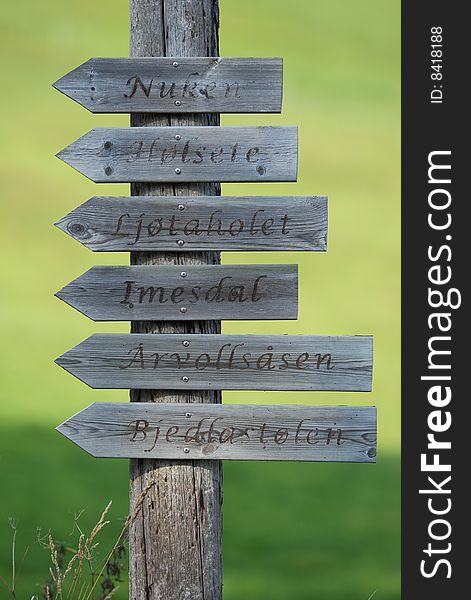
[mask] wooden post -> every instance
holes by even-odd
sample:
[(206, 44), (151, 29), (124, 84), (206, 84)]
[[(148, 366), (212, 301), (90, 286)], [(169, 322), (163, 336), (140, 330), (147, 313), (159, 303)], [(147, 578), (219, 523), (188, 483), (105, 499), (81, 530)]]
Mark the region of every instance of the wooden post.
[[(132, 514), (144, 491), (146, 491), (141, 511), (130, 527), (129, 548), (130, 600), (217, 600), (222, 596), (222, 466), (220, 461), (180, 461), (133, 459), (130, 464), (130, 510)], [(130, 53), (132, 57), (155, 56), (218, 56), (218, 0), (130, 0)], [(174, 253), (170, 252), (136, 252), (131, 254), (131, 264), (216, 264), (220, 262), (219, 252)], [(131, 390), (131, 401), (214, 403), (220, 403), (221, 396), (219, 391), (193, 391)], [(168, 195), (182, 196), (220, 195), (220, 184), (146, 184), (131, 185), (131, 194), (135, 196)], [(182, 322), (144, 322), (132, 322), (131, 333), (220, 333), (220, 321)], [(219, 125), (219, 114), (177, 115), (132, 114), (131, 126)]]

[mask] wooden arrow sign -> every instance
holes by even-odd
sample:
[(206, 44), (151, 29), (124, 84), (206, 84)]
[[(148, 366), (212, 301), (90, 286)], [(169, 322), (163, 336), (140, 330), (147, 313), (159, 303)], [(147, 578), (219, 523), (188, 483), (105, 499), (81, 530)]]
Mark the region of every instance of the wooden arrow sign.
[(95, 266), (57, 292), (56, 296), (92, 319), (99, 321), (140, 320), (200, 320), (223, 319), (239, 320), (262, 319), (297, 319), (298, 295), (297, 265), (188, 265), (182, 266), (160, 265), (156, 266)]
[(167, 58), (92, 58), (64, 76), (53, 84), (55, 88), (94, 113), (131, 113), (135, 112), (172, 113), (248, 113), (252, 112), (271, 113), (281, 113), (282, 91), (282, 59), (276, 58)]
[(224, 250), (237, 251), (264, 250), (296, 250), (325, 251), (327, 243), (327, 197), (228, 197), (160, 197), (150, 196), (146, 197), (94, 197), (72, 211), (56, 223), (58, 227), (93, 251), (161, 251), (172, 250), (185, 251)]
[(95, 457), (174, 459), (218, 459), (362, 462), (376, 462), (376, 407), (269, 405), (227, 405), (151, 403), (94, 403), (57, 427), (59, 432)]
[(297, 181), (297, 127), (203, 127), (122, 127), (93, 129), (57, 154), (59, 158), (95, 182), (230, 182)]
[(93, 388), (182, 389), (324, 390), (343, 391), (370, 391), (372, 380), (373, 344), (371, 336), (344, 336), (274, 335), (136, 334), (94, 334), (55, 360), (63, 368)]

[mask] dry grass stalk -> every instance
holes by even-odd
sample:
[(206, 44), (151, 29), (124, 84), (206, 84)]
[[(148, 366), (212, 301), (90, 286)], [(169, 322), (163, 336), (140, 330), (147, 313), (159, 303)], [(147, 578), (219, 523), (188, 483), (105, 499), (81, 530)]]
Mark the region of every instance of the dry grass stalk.
[[(143, 503), (149, 491), (155, 484), (155, 480), (150, 480), (137, 500), (133, 513), (128, 516), (115, 543), (99, 566), (97, 564), (98, 558), (97, 551), (99, 534), (110, 522), (106, 518), (112, 504), (110, 500), (99, 519), (88, 535), (82, 530), (79, 524), (80, 513), (74, 518), (74, 528), (79, 534), (76, 548), (70, 547), (61, 542), (57, 542), (50, 533), (45, 536), (38, 532), (37, 543), (49, 550), (51, 561), (49, 571), (50, 579), (42, 588), (40, 594), (31, 596), (31, 600), (110, 600), (118, 590), (123, 566), (122, 562), (126, 554), (126, 539), (129, 527), (142, 510)], [(7, 589), (12, 599), (17, 600), (17, 582), (19, 571), (16, 567), (16, 522), (9, 520), (13, 531), (12, 542), (12, 579), (10, 585), (0, 576), (0, 584)], [(21, 565), (27, 553), (27, 549), (21, 561)]]

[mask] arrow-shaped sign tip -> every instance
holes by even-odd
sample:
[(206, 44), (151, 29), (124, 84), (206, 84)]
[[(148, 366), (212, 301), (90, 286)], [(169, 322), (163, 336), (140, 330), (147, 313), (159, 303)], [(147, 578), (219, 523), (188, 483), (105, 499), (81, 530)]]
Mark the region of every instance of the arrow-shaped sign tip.
[(70, 217), (70, 213), (65, 216), (59, 220), (53, 223), (53, 225), (66, 233), (68, 233), (67, 228), (67, 223)]
[(93, 112), (87, 101), (87, 96), (84, 92), (88, 91), (90, 71), (91, 73), (94, 68), (87, 68), (87, 66), (92, 60), (92, 58), (64, 75), (52, 83), (52, 87), (72, 100), (85, 108), (91, 112)]
[(83, 315), (93, 320), (96, 320), (93, 315), (93, 311), (87, 308), (87, 303), (82, 303), (80, 293), (81, 289), (79, 284), (92, 269), (90, 269), (67, 284), (53, 295)]
[(93, 450), (93, 444), (90, 445), (90, 441), (84, 433), (87, 433), (88, 427), (86, 416), (90, 414), (94, 407), (98, 403), (92, 403), (69, 418), (54, 428), (56, 431), (85, 451), (92, 457), (96, 457), (98, 456)]
[(67, 299), (67, 293), (66, 291), (67, 285), (66, 285), (55, 293), (54, 296), (67, 304), (72, 307), (75, 308)]
[(75, 208), (58, 220), (53, 223), (53, 226), (58, 228), (84, 245), (87, 246), (86, 239), (82, 239), (82, 237), (88, 238), (87, 232), (88, 226), (82, 222), (83, 218), (86, 222), (86, 213), (83, 212), (89, 204), (96, 203), (97, 197), (92, 197), (81, 205)]
[(75, 367), (77, 367), (80, 374), (80, 367), (83, 361), (81, 357), (81, 349), (88, 346), (91, 340), (96, 334), (90, 336), (75, 346), (56, 358), (53, 362), (75, 377), (80, 381), (93, 388), (93, 386), (84, 378), (77, 373)]
[(84, 158), (84, 155), (82, 141), (86, 139), (94, 136), (96, 129), (93, 129), (88, 132), (55, 154), (55, 157), (59, 159), (92, 181), (94, 181), (92, 177), (86, 172), (86, 165), (88, 164)]
[(66, 433), (67, 429), (67, 425), (66, 427), (67, 421), (65, 421), (59, 425), (55, 427), (55, 430), (66, 437), (68, 437)]

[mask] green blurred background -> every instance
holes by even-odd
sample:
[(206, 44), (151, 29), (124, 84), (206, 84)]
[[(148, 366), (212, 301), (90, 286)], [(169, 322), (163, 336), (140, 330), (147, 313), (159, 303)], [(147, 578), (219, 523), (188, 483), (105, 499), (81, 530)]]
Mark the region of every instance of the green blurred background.
[[(344, 600), (399, 599), (399, 517), (400, 513), (399, 446), (399, 86), (400, 4), (398, 0), (221, 0), (221, 55), (284, 57), (284, 101), (282, 115), (223, 115), (222, 124), (286, 124), (299, 126), (299, 181), (295, 184), (224, 184), (223, 194), (329, 194), (329, 248), (327, 253), (224, 253), (222, 262), (295, 262), (300, 264), (300, 316), (296, 322), (224, 322), (224, 332), (340, 334), (373, 334), (375, 338), (374, 393), (225, 392), (225, 402), (255, 403), (374, 404), (378, 406), (379, 446), (377, 465), (225, 462), (224, 471), (224, 600)], [(52, 363), (54, 358), (93, 332), (126, 332), (128, 324), (95, 324), (53, 297), (54, 292), (94, 264), (127, 263), (126, 254), (93, 254), (52, 226), (53, 222), (94, 194), (129, 194), (127, 185), (96, 185), (53, 157), (56, 152), (94, 126), (128, 125), (128, 116), (92, 115), (51, 88), (50, 83), (91, 56), (126, 56), (128, 52), (128, 4), (125, 0), (103, 1), (26, 0), (4, 3), (0, 15), (3, 65), (1, 126), (2, 244), (0, 435), (0, 575), (9, 578), (11, 543), (9, 515), (19, 519), (18, 551), (34, 540), (37, 526), (68, 541), (75, 513), (85, 508), (81, 521), (84, 528), (93, 524), (108, 501), (112, 499), (111, 523), (101, 545), (106, 549), (117, 535), (127, 511), (127, 461), (93, 459), (55, 432), (53, 427), (93, 401), (127, 401), (127, 391), (93, 391)], [(29, 598), (48, 577), (48, 554), (33, 543), (20, 576), (18, 598)], [(127, 597), (125, 582), (117, 598)], [(0, 598), (9, 596), (0, 588)]]

